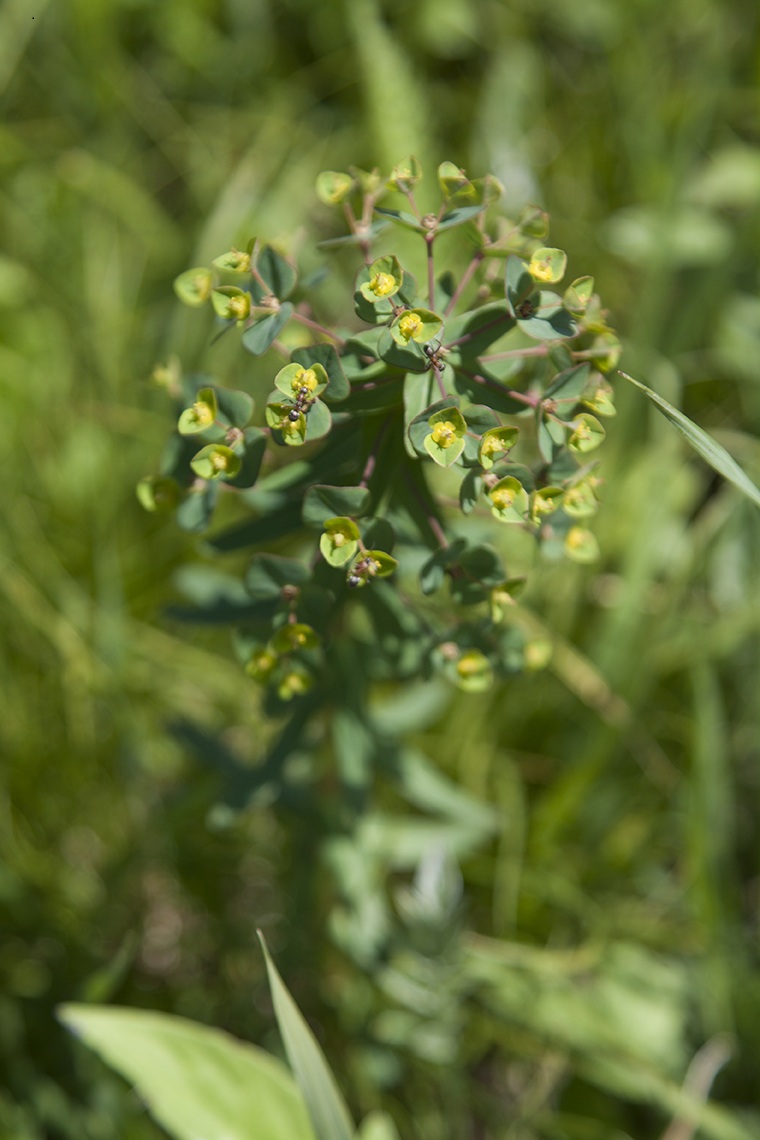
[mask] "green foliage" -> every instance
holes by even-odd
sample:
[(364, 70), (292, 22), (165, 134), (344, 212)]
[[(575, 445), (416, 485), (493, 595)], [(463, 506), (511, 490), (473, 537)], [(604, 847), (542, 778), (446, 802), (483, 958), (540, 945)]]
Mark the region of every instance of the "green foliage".
[[(500, 522), (513, 522), (539, 547), (584, 563), (596, 558), (598, 544), (562, 510), (575, 485), (590, 478), (584, 455), (604, 440), (604, 427), (585, 405), (612, 414), (612, 386), (592, 365), (598, 336), (612, 333), (587, 277), (574, 287), (572, 313), (559, 295), (536, 288), (564, 277), (567, 256), (532, 237), (534, 214), (509, 222), (511, 238), (493, 253), (501, 220), (495, 212), (502, 189), (494, 177), (473, 181), (451, 162), (437, 170), (442, 199), (437, 210), (423, 214), (417, 203), (422, 167), (413, 159), (408, 177), (322, 174), (317, 187), (324, 202), (341, 206), (365, 258), (354, 288), (355, 312), (368, 328), (345, 335), (325, 325), (307, 288), (298, 286), (297, 268), (269, 245), (249, 241), (247, 259), (233, 258), (238, 286), (221, 286), (214, 278), (230, 269), (230, 254), (216, 257), (207, 272), (214, 296), (240, 304), (234, 314), (216, 303), (216, 315), (225, 325), (242, 324), (241, 346), (260, 356), (272, 347), (289, 362), (276, 371), (255, 442), (267, 435), (274, 449), (254, 465), (264, 473), (275, 465), (277, 447), (299, 448), (323, 440), (321, 450), (310, 449), (291, 495), (303, 497), (303, 522), (324, 530), (298, 583), (284, 583), (290, 623), (298, 622), (300, 590), (320, 590), (324, 601), (320, 629), (327, 638), (340, 620), (348, 632), (362, 620), (349, 592), (398, 573), (399, 590), (435, 594), (449, 581), (451, 601), (443, 600), (436, 618), (428, 608), (418, 674), (437, 670), (465, 690), (481, 689), (517, 665), (519, 654), (502, 655), (500, 622), (489, 605), (490, 592), (506, 584), (509, 545), (495, 535), (485, 564), (479, 558), (480, 545), (446, 534), (447, 494), (459, 500), (466, 514), (490, 512)], [(220, 419), (218, 408), (230, 410), (233, 398), (216, 382), (199, 389), (179, 420), (180, 434), (222, 434), (189, 459), (190, 470), (203, 480), (238, 485), (249, 443), (234, 416)], [(371, 255), (373, 210), (422, 237), (426, 295), (395, 252)], [(439, 231), (460, 228), (473, 255), (459, 280), (437, 257)], [(367, 675), (411, 676), (379, 645)], [(330, 470), (335, 440), (354, 431), (353, 462)], [(238, 634), (281, 654), (272, 633), (260, 623)], [(281, 693), (282, 674), (247, 662), (249, 674)], [(411, 461), (426, 458), (453, 476), (448, 488)], [(197, 501), (203, 489), (175, 466), (172, 473), (190, 501)], [(411, 213), (377, 206), (390, 189), (405, 196)], [(263, 510), (248, 499), (261, 518), (280, 515), (290, 504), (279, 499)], [(432, 554), (437, 573), (415, 580), (413, 567)], [(329, 654), (320, 678), (324, 701), (334, 685)], [(370, 531), (382, 522), (386, 543), (370, 546)], [(192, 529), (211, 522), (210, 508), (191, 518)], [(481, 613), (456, 615), (450, 605), (485, 607)], [(261, 562), (255, 561), (247, 582), (257, 581)], [(328, 570), (345, 567), (343, 585)], [(320, 486), (323, 469), (336, 485)], [(503, 422), (505, 410), (518, 422)], [(335, 405), (334, 417), (322, 398)]]
[[(321, 165), (390, 168), (399, 155), (419, 154), (428, 177), (402, 162), (424, 210), (435, 209), (437, 159), (498, 173), (524, 244), (491, 207), (491, 274), (510, 251), (528, 262), (534, 243), (566, 250), (571, 284), (549, 285), (576, 320), (599, 291), (626, 345), (624, 368), (718, 439), (758, 482), (757, 113), (750, 94), (758, 50), (756, 3), (472, 5), (456, 0), (255, 3), (42, 0), (32, 8), (16, 0), (0, 6), (0, 82), (3, 96), (0, 315), (3, 450), (0, 828), (0, 1133), (16, 1140), (155, 1140), (161, 1134), (135, 1095), (54, 1025), (53, 1006), (72, 997), (169, 1010), (275, 1048), (255, 925), (263, 923), (278, 963), (339, 1074), (356, 1121), (382, 1103), (403, 1135), (654, 1140), (690, 1122), (671, 1097), (690, 1069), (719, 1112), (756, 1136), (760, 1001), (755, 947), (758, 519), (629, 384), (608, 373), (619, 347), (609, 333), (593, 338), (619, 413), (612, 421), (581, 392), (579, 406), (605, 423), (602, 465), (565, 492), (568, 516), (577, 486), (602, 553), (595, 564), (536, 558), (532, 539), (491, 519), (477, 467), (461, 479), (464, 518), (451, 508), (453, 475), (423, 458), (426, 479), (446, 489), (443, 524), (450, 540), (478, 527), (477, 545), (510, 539), (507, 578), (488, 605), (520, 633), (524, 671), (480, 694), (456, 694), (441, 671), (417, 682), (376, 679), (362, 699), (347, 683), (369, 667), (377, 640), (411, 671), (426, 654), (426, 610), (440, 611), (440, 594), (398, 593), (393, 576), (355, 593), (360, 661), (346, 659), (332, 706), (298, 734), (316, 689), (263, 718), (261, 688), (229, 657), (228, 628), (262, 616), (240, 580), (249, 545), (302, 559), (324, 527), (303, 528), (300, 479), (310, 446), (277, 450), (260, 430), (268, 461), (249, 490), (216, 481), (192, 493), (173, 478), (210, 439), (175, 439), (161, 464), (152, 463), (169, 420), (161, 388), (180, 378), (171, 350), (200, 369), (176, 400), (176, 418), (214, 378), (255, 395), (258, 426), (281, 359), (241, 353), (236, 322), (209, 338), (214, 300), (194, 310), (175, 303), (170, 282), (186, 265), (214, 266), (221, 288), (249, 281), (247, 235), (270, 235), (332, 328), (365, 356), (350, 303), (362, 247), (352, 234), (326, 263), (302, 235), (328, 239), (339, 230), (309, 190)], [(350, 395), (357, 432), (337, 431), (346, 403), (323, 396), (335, 419), (317, 482), (340, 484), (380, 409), (409, 399), (409, 420), (440, 397), (417, 347), (397, 347), (405, 378)], [(398, 196), (412, 229), (377, 216), (369, 231), (427, 291), (415, 216)], [(489, 934), (509, 968), (488, 991), (473, 983), (468, 930)], [(460, 280), (472, 254), (457, 227), (436, 236), (436, 260)], [(129, 489), (150, 465), (162, 473), (147, 488), (157, 510), (146, 517)], [(450, 340), (489, 322), (494, 301), (444, 331)], [(492, 389), (500, 418), (518, 424), (519, 404)], [(459, 375), (461, 406), (483, 404), (475, 382)], [(460, 908), (458, 933), (434, 906), (439, 894)], [(488, 375), (510, 387), (514, 360), (491, 361)], [(359, 211), (366, 174), (349, 172), (351, 206)], [(430, 853), (442, 844), (457, 854), (437, 876)], [(182, 531), (162, 514), (182, 497)], [(332, 348), (310, 345), (331, 377)], [(405, 518), (391, 553), (404, 565)], [(472, 338), (462, 356), (499, 351)], [(319, 592), (304, 623), (318, 629)], [(595, 275), (587, 298), (573, 275)], [(361, 334), (375, 350), (382, 325)]]
[(283, 1064), (253, 1046), (243, 1044), (220, 1032), (177, 1017), (137, 1010), (67, 1004), (59, 1011), (62, 1022), (135, 1086), (156, 1119), (175, 1140), (192, 1140), (199, 1136), (226, 1136), (233, 1140), (282, 1140), (295, 1135), (309, 1139), (313, 1134), (299, 1090)]

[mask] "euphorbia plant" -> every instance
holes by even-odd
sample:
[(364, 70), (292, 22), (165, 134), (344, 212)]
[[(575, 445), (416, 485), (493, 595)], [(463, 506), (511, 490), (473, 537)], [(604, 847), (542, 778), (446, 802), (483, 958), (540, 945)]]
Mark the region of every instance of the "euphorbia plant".
[[(255, 241), (180, 275), (174, 287), (184, 303), (213, 311), (208, 331), (229, 332), (271, 375), (272, 391), (258, 410), (247, 392), (228, 389), (215, 377), (164, 369), (159, 372), (177, 405), (177, 424), (158, 475), (142, 481), (138, 492), (147, 508), (175, 507), (181, 527), (198, 532), (208, 528), (220, 494), (235, 494), (246, 520), (213, 536), (209, 544), (221, 552), (250, 546), (254, 551), (245, 579), (249, 600), (241, 606), (235, 644), (251, 677), (268, 688), (272, 705), (335, 688), (330, 649), (337, 633), (364, 641), (368, 619), (376, 634), (367, 676), (403, 679), (440, 670), (463, 689), (476, 690), (525, 665), (523, 637), (509, 620), (509, 608), (525, 579), (511, 570), (515, 542), (532, 543), (547, 555), (588, 563), (599, 553), (590, 523), (600, 501), (596, 449), (604, 440), (603, 418), (615, 414), (610, 376), (618, 363), (619, 343), (588, 275), (565, 283), (566, 255), (547, 245), (548, 217), (532, 206), (510, 220), (498, 211), (501, 188), (493, 175), (474, 180), (449, 161), (438, 167), (439, 207), (424, 214), (416, 203), (420, 166), (411, 158), (383, 178), (378, 172), (324, 173), (316, 185), (321, 200), (338, 208), (349, 234), (322, 244), (332, 249), (353, 245), (360, 258), (344, 325), (324, 323), (318, 289), (300, 282), (295, 265), (274, 246)], [(385, 252), (395, 226), (419, 236), (422, 272), (415, 276), (396, 252)], [(460, 249), (442, 236), (458, 230)]]

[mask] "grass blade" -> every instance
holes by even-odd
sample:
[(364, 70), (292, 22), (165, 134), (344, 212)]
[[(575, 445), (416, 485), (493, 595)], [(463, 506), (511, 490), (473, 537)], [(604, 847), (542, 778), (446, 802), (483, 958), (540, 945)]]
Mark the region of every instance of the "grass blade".
[(640, 389), (684, 437), (699, 455), (718, 473), (740, 490), (757, 505), (760, 506), (760, 491), (726, 450), (706, 432), (695, 424), (683, 413), (672, 405), (656, 392), (624, 372), (619, 372), (621, 376)]
[(265, 957), (275, 1013), (289, 1062), (302, 1093), (318, 1140), (352, 1140), (355, 1130), (347, 1107), (325, 1058), (315, 1038), (282, 980), (269, 954), (264, 938), (259, 931), (259, 937)]

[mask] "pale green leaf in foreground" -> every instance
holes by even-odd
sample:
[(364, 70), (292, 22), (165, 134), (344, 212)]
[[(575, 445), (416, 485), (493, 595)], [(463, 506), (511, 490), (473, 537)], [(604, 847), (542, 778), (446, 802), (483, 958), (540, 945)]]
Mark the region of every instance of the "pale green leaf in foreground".
[(59, 1009), (60, 1020), (134, 1086), (156, 1120), (176, 1140), (313, 1140), (314, 1136), (300, 1091), (284, 1064), (254, 1046), (237, 1041), (226, 1033), (171, 1015), (123, 1008), (68, 1004)]
[(319, 1140), (352, 1140), (355, 1130), (347, 1107), (319, 1045), (284, 984), (269, 954), (263, 936), (258, 933), (265, 957), (275, 1013), (287, 1056), (307, 1106), (314, 1130)]
[(399, 1135), (392, 1118), (383, 1112), (375, 1111), (364, 1118), (356, 1135), (356, 1140), (399, 1140)]
[(623, 372), (618, 374), (641, 390), (685, 438), (698, 454), (719, 474), (739, 489), (757, 505), (760, 506), (760, 491), (726, 450), (706, 432), (695, 424), (686, 416), (657, 393), (639, 381)]

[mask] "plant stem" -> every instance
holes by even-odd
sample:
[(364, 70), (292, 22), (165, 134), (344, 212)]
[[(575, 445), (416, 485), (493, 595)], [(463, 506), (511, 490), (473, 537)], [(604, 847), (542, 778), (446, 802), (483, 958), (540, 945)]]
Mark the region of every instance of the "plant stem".
[(460, 368), (458, 370), (474, 381), (494, 391), (498, 392), (530, 407), (537, 407), (540, 402), (542, 397), (538, 395), (532, 395), (503, 387), (502, 385), (479, 374)]
[(291, 318), (295, 320), (319, 334), (329, 338), (342, 347), (346, 343), (344, 339), (325, 326), (297, 311), (294, 311)]
[(427, 250), (428, 297), (429, 304), (433, 309), (435, 296), (435, 285), (433, 251), (433, 246), (435, 235), (431, 233), (426, 235), (425, 239)]
[(483, 362), (497, 361), (515, 358), (543, 357), (547, 356), (549, 350), (547, 345), (541, 345), (533, 346), (480, 356), (479, 359)]
[(504, 313), (487, 323), (455, 340), (448, 343), (444, 346), (447, 350), (468, 342), (481, 333), (503, 322), (513, 320), (509, 313)]
[(405, 481), (419, 505), (423, 510), (426, 522), (429, 528), (431, 533), (442, 549), (448, 548), (449, 543), (442, 526), (430, 509), (429, 494), (427, 500), (420, 492), (414, 481), (406, 474)]
[(444, 311), (443, 316), (448, 317), (454, 309), (466, 287), (477, 269), (480, 265), (484, 257), (483, 251), (479, 250), (476, 253), (462, 275), (457, 286)]
[(378, 455), (390, 423), (393, 417), (389, 415), (384, 420), (374, 440), (362, 474), (361, 479), (358, 485), (365, 489), (375, 470)]

